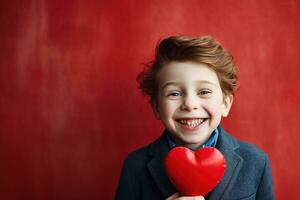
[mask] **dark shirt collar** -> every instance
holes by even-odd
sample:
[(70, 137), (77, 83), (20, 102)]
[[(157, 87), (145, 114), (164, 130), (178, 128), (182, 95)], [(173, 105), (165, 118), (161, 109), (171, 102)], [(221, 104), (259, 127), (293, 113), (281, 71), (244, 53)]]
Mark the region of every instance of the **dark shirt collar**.
[[(204, 147), (214, 147), (216, 146), (219, 134), (219, 130), (217, 129), (220, 127), (217, 127), (213, 132), (208, 140), (203, 144), (199, 147), (197, 149)], [(172, 139), (171, 134), (169, 131), (166, 131), (167, 135), (167, 138), (170, 149), (174, 148), (175, 147), (180, 145), (176, 144), (174, 140)]]

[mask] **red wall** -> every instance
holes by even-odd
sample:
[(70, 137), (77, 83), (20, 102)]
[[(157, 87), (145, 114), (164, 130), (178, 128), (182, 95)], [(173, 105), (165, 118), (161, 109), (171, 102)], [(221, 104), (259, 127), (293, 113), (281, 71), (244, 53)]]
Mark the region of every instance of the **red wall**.
[(300, 166), (299, 143), (299, 112), (300, 108), (299, 79), (300, 48), (299, 35), (300, 4), (298, 0), (246, 0), (242, 1), (230, 0), (156, 0), (150, 1), (142, 0), (62, 1), (56, 0), (48, 1), (0, 1), (0, 158), (0, 199), (11, 200), (29, 199), (60, 200), (90, 199), (112, 199), (118, 179), (122, 162), (127, 153), (140, 146), (147, 144), (159, 135), (162, 128), (154, 118), (145, 98), (140, 95), (135, 79), (143, 64), (150, 60), (157, 40), (171, 34), (204, 35), (212, 35), (224, 44), (233, 54), (240, 68), (240, 88), (236, 94), (234, 105), (230, 117), (224, 121), (225, 128), (238, 138), (254, 143), (270, 155), (277, 199), (300, 199), (300, 193), (298, 179)]

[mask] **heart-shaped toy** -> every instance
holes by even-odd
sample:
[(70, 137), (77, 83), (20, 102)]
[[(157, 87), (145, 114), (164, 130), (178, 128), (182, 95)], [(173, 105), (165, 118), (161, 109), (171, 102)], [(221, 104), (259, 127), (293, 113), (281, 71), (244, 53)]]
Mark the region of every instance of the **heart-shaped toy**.
[(219, 183), (223, 176), (225, 172), (226, 167), (226, 163), (225, 159), (223, 155), (220, 151), (215, 148), (211, 147), (207, 147), (201, 148), (194, 152), (187, 148), (183, 147), (175, 147), (170, 151), (166, 157), (165, 162), (165, 166), (166, 172), (169, 178), (174, 185), (179, 191), (181, 195), (188, 196), (197, 196), (199, 195), (204, 196), (213, 189)]

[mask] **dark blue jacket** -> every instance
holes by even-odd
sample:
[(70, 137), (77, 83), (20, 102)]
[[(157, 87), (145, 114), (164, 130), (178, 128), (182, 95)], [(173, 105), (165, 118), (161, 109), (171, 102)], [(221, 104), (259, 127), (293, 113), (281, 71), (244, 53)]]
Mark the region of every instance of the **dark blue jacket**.
[[(223, 178), (217, 186), (204, 198), (208, 200), (271, 200), (275, 199), (273, 189), (272, 179), (269, 162), (267, 155), (253, 145), (243, 142), (237, 140), (220, 128), (220, 133), (216, 148), (220, 150), (224, 155), (226, 160), (227, 166), (225, 174)], [(118, 200), (160, 200), (165, 199), (177, 191), (169, 180), (164, 169), (164, 160), (166, 155), (170, 149), (167, 140), (165, 132), (161, 137), (151, 144), (132, 153), (128, 156), (124, 163), (115, 199)]]

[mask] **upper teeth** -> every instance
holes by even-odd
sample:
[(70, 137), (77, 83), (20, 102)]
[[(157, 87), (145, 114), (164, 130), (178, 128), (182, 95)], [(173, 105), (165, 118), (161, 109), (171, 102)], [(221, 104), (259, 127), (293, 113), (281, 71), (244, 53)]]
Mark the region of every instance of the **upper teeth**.
[(182, 119), (181, 121), (180, 119), (180, 123), (184, 124), (185, 125), (192, 126), (190, 127), (195, 127), (201, 124), (202, 121), (203, 123), (204, 119), (198, 119), (186, 120)]

